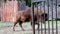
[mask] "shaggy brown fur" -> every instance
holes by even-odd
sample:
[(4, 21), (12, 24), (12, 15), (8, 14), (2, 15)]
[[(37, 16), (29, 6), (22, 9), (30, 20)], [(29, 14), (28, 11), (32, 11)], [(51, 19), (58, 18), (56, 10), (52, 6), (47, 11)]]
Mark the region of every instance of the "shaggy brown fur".
[[(29, 21), (31, 24), (32, 25), (32, 15), (31, 14), (32, 14), (32, 12), (30, 8), (29, 10), (21, 11), (19, 12), (19, 14), (17, 15), (17, 19), (16, 22), (14, 22), (13, 30), (15, 31), (15, 26), (18, 22), (22, 30), (25, 30), (23, 29), (22, 24), (23, 22), (25, 22), (25, 21)], [(42, 18), (42, 20), (44, 20), (44, 18), (43, 18), (44, 14), (42, 13), (42, 15), (40, 15), (40, 11), (38, 11), (38, 20), (40, 21), (40, 18)], [(37, 21), (37, 15), (36, 15), (37, 13), (36, 10), (34, 11), (34, 21), (36, 22)], [(43, 23), (44, 21), (42, 21)], [(45, 13), (47, 15), (47, 14)], [(42, 16), (40, 17), (40, 16)], [(46, 17), (48, 17), (46, 16)]]

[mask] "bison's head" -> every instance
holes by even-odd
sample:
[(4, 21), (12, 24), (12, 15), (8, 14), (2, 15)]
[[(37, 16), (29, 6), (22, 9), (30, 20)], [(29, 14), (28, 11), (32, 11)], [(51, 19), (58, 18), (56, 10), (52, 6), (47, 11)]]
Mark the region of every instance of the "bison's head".
[(46, 13), (42, 13), (42, 15), (41, 15), (43, 19), (45, 19), (46, 22), (48, 19), (48, 14)]
[(42, 13), (41, 15), (42, 19), (42, 23), (46, 23), (44, 22), (48, 20), (48, 14), (46, 13)]

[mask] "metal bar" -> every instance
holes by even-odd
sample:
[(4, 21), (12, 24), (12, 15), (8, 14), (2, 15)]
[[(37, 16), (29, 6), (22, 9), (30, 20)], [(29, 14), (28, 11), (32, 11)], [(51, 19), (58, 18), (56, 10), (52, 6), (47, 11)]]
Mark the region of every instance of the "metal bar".
[(37, 17), (38, 29), (38, 34), (40, 34), (39, 31), (39, 22), (38, 19), (39, 21), (38, 16), (39, 16), (38, 13), (38, 3), (36, 3), (37, 9)]
[[(48, 21), (48, 34), (50, 34), (50, 24), (49, 20)], [(49, 4), (49, 0), (47, 0), (48, 5), (47, 3), (48, 9), (48, 19), (49, 19)]]
[(34, 16), (34, 3), (32, 3), (32, 20), (33, 30), (33, 34), (35, 34), (35, 27)]
[[(41, 13), (41, 5), (40, 6), (40, 15)], [(40, 5), (41, 3), (42, 2), (39, 3)], [(41, 21), (41, 18), (40, 19)], [(40, 29), (41, 31), (41, 28)], [(41, 34), (41, 33), (40, 32), (40, 34)]]
[(54, 26), (53, 21), (53, 0), (51, 0), (51, 5), (52, 3), (51, 7), (52, 13), (52, 34), (54, 34), (54, 28), (53, 24)]
[(58, 34), (58, 28), (57, 17), (57, 0), (56, 0), (56, 4), (55, 8), (56, 14), (56, 34)]
[[(41, 1), (40, 6), (40, 15), (42, 14), (42, 9), (41, 11), (42, 7), (41, 9), (42, 3)], [(41, 19), (41, 34), (43, 34), (42, 27), (42, 18)], [(43, 16), (40, 16), (41, 17)]]
[(45, 30), (45, 34), (46, 34), (46, 28), (45, 17), (45, 0), (44, 2), (44, 21), (45, 25), (44, 23)]

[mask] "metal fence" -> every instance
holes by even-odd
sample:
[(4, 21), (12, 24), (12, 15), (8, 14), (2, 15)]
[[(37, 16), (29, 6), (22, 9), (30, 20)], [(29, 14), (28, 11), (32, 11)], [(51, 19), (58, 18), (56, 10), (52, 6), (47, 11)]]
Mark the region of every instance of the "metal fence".
[[(45, 1), (34, 2), (32, 3), (32, 21), (33, 23), (32, 24), (33, 24), (33, 34), (58, 34), (58, 24), (57, 24), (57, 20), (55, 20), (55, 22), (54, 22), (54, 20), (53, 20), (53, 14), (55, 12), (56, 13), (55, 16), (56, 16), (56, 19), (57, 19), (57, 0), (50, 0), (51, 1), (51, 5), (50, 3), (49, 0), (47, 0), (47, 2)], [(52, 17), (51, 16), (52, 20), (51, 19), (52, 23), (51, 24), (49, 20), (47, 20), (47, 25), (46, 25), (46, 22), (44, 22), (44, 25), (42, 24), (42, 21), (41, 21), (41, 23), (38, 21), (38, 10), (40, 10), (40, 14), (42, 14), (42, 11), (44, 12), (44, 14), (47, 13), (48, 14), (48, 16), (47, 16), (48, 18), (47, 19), (49, 19), (49, 12), (51, 12), (52, 15)], [(9, 7), (12, 8), (11, 10), (12, 10), (10, 14), (12, 13), (12, 15), (10, 15), (12, 20), (13, 19), (12, 17), (14, 17), (15, 14), (17, 13), (15, 12), (15, 14), (14, 14), (14, 9), (15, 9), (15, 11), (18, 11), (18, 9), (16, 5), (17, 5), (17, 2), (12, 3), (12, 7)], [(38, 33), (36, 33), (36, 30), (35, 30), (35, 22), (34, 22), (34, 8), (38, 8), (36, 9), (37, 11), (36, 11), (37, 14), (36, 14), (37, 15), (37, 23), (38, 23)], [(55, 6), (55, 11), (53, 12), (53, 7)], [(45, 17), (46, 15), (44, 15), (44, 20), (43, 21), (45, 21), (45, 19), (46, 17)], [(53, 4), (53, 1), (55, 1), (55, 5)], [(8, 3), (7, 5), (11, 6)], [(45, 6), (47, 6), (47, 8)], [(46, 11), (46, 9), (48, 10)], [(50, 9), (52, 10), (50, 11)], [(14, 4), (14, 3), (16, 3)], [(17, 10), (16, 9), (17, 8)], [(41, 20), (43, 20), (41, 19)], [(54, 23), (56, 23), (54, 24)], [(44, 28), (43, 27), (44, 26)], [(13, 1), (12, 1), (13, 2)], [(47, 4), (46, 3), (47, 3)], [(15, 4), (16, 4), (16, 5)], [(49, 6), (50, 5), (50, 6)], [(54, 5), (54, 6), (53, 5)], [(7, 7), (7, 6), (6, 6)], [(5, 8), (6, 9), (6, 8)], [(20, 9), (19, 9), (20, 10)], [(8, 10), (7, 10), (8, 11)], [(4, 12), (5, 12), (5, 11)], [(7, 19), (8, 20), (8, 19)], [(55, 27), (54, 26), (55, 26)]]
[[(37, 34), (58, 34), (58, 24), (57, 24), (57, 20), (55, 20), (55, 22), (54, 22), (54, 20), (53, 20), (53, 8), (54, 6), (53, 6), (54, 4), (53, 4), (53, 1), (55, 1), (55, 11), (54, 12), (56, 12), (55, 16), (56, 16), (56, 19), (57, 19), (57, 0), (50, 0), (51, 1), (51, 4), (49, 4), (50, 3), (49, 0), (47, 0), (47, 4), (45, 4), (46, 2), (45, 1), (39, 1), (39, 2), (32, 2), (32, 22), (33, 22), (33, 34), (36, 34), (36, 30), (35, 30), (35, 22), (34, 22), (34, 8), (37, 8), (37, 11), (36, 12), (37, 12), (37, 15), (38, 15), (38, 11), (40, 7), (40, 15), (42, 13), (42, 11), (44, 11), (44, 14), (45, 14), (46, 11), (46, 9), (45, 9), (46, 7), (45, 6), (47, 6), (47, 14), (48, 14), (47, 18), (48, 17), (49, 20), (49, 13), (51, 8), (51, 14), (52, 14), (52, 17), (51, 18), (52, 18), (51, 22), (52, 21), (52, 23), (50, 24), (50, 21), (48, 20), (47, 24), (48, 23), (48, 26), (46, 25), (46, 23), (44, 24), (44, 29), (43, 29), (42, 21), (41, 21), (41, 24), (40, 25), (38, 24), (38, 33)], [(45, 20), (45, 17), (46, 15), (44, 15), (44, 20)], [(37, 19), (38, 19), (38, 16), (37, 16)], [(49, 7), (49, 5), (51, 6)], [(56, 27), (54, 28), (54, 26)], [(46, 28), (47, 26), (48, 28)], [(37, 22), (39, 23), (38, 21)], [(38, 4), (38, 3), (40, 3)], [(54, 24), (54, 23), (56, 23)], [(42, 20), (42, 19), (41, 19)], [(40, 28), (41, 27), (41, 28)]]

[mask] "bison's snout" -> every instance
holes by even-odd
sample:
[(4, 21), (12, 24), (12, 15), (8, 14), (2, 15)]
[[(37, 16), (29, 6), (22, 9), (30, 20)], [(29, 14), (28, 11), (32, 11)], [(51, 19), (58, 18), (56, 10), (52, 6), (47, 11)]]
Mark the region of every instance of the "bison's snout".
[(41, 17), (42, 15), (42, 23), (45, 24), (45, 23), (48, 19), (48, 14), (46, 13), (42, 13)]
[(46, 12), (44, 15), (44, 13), (41, 15), (44, 20), (47, 21), (48, 19), (48, 14)]

